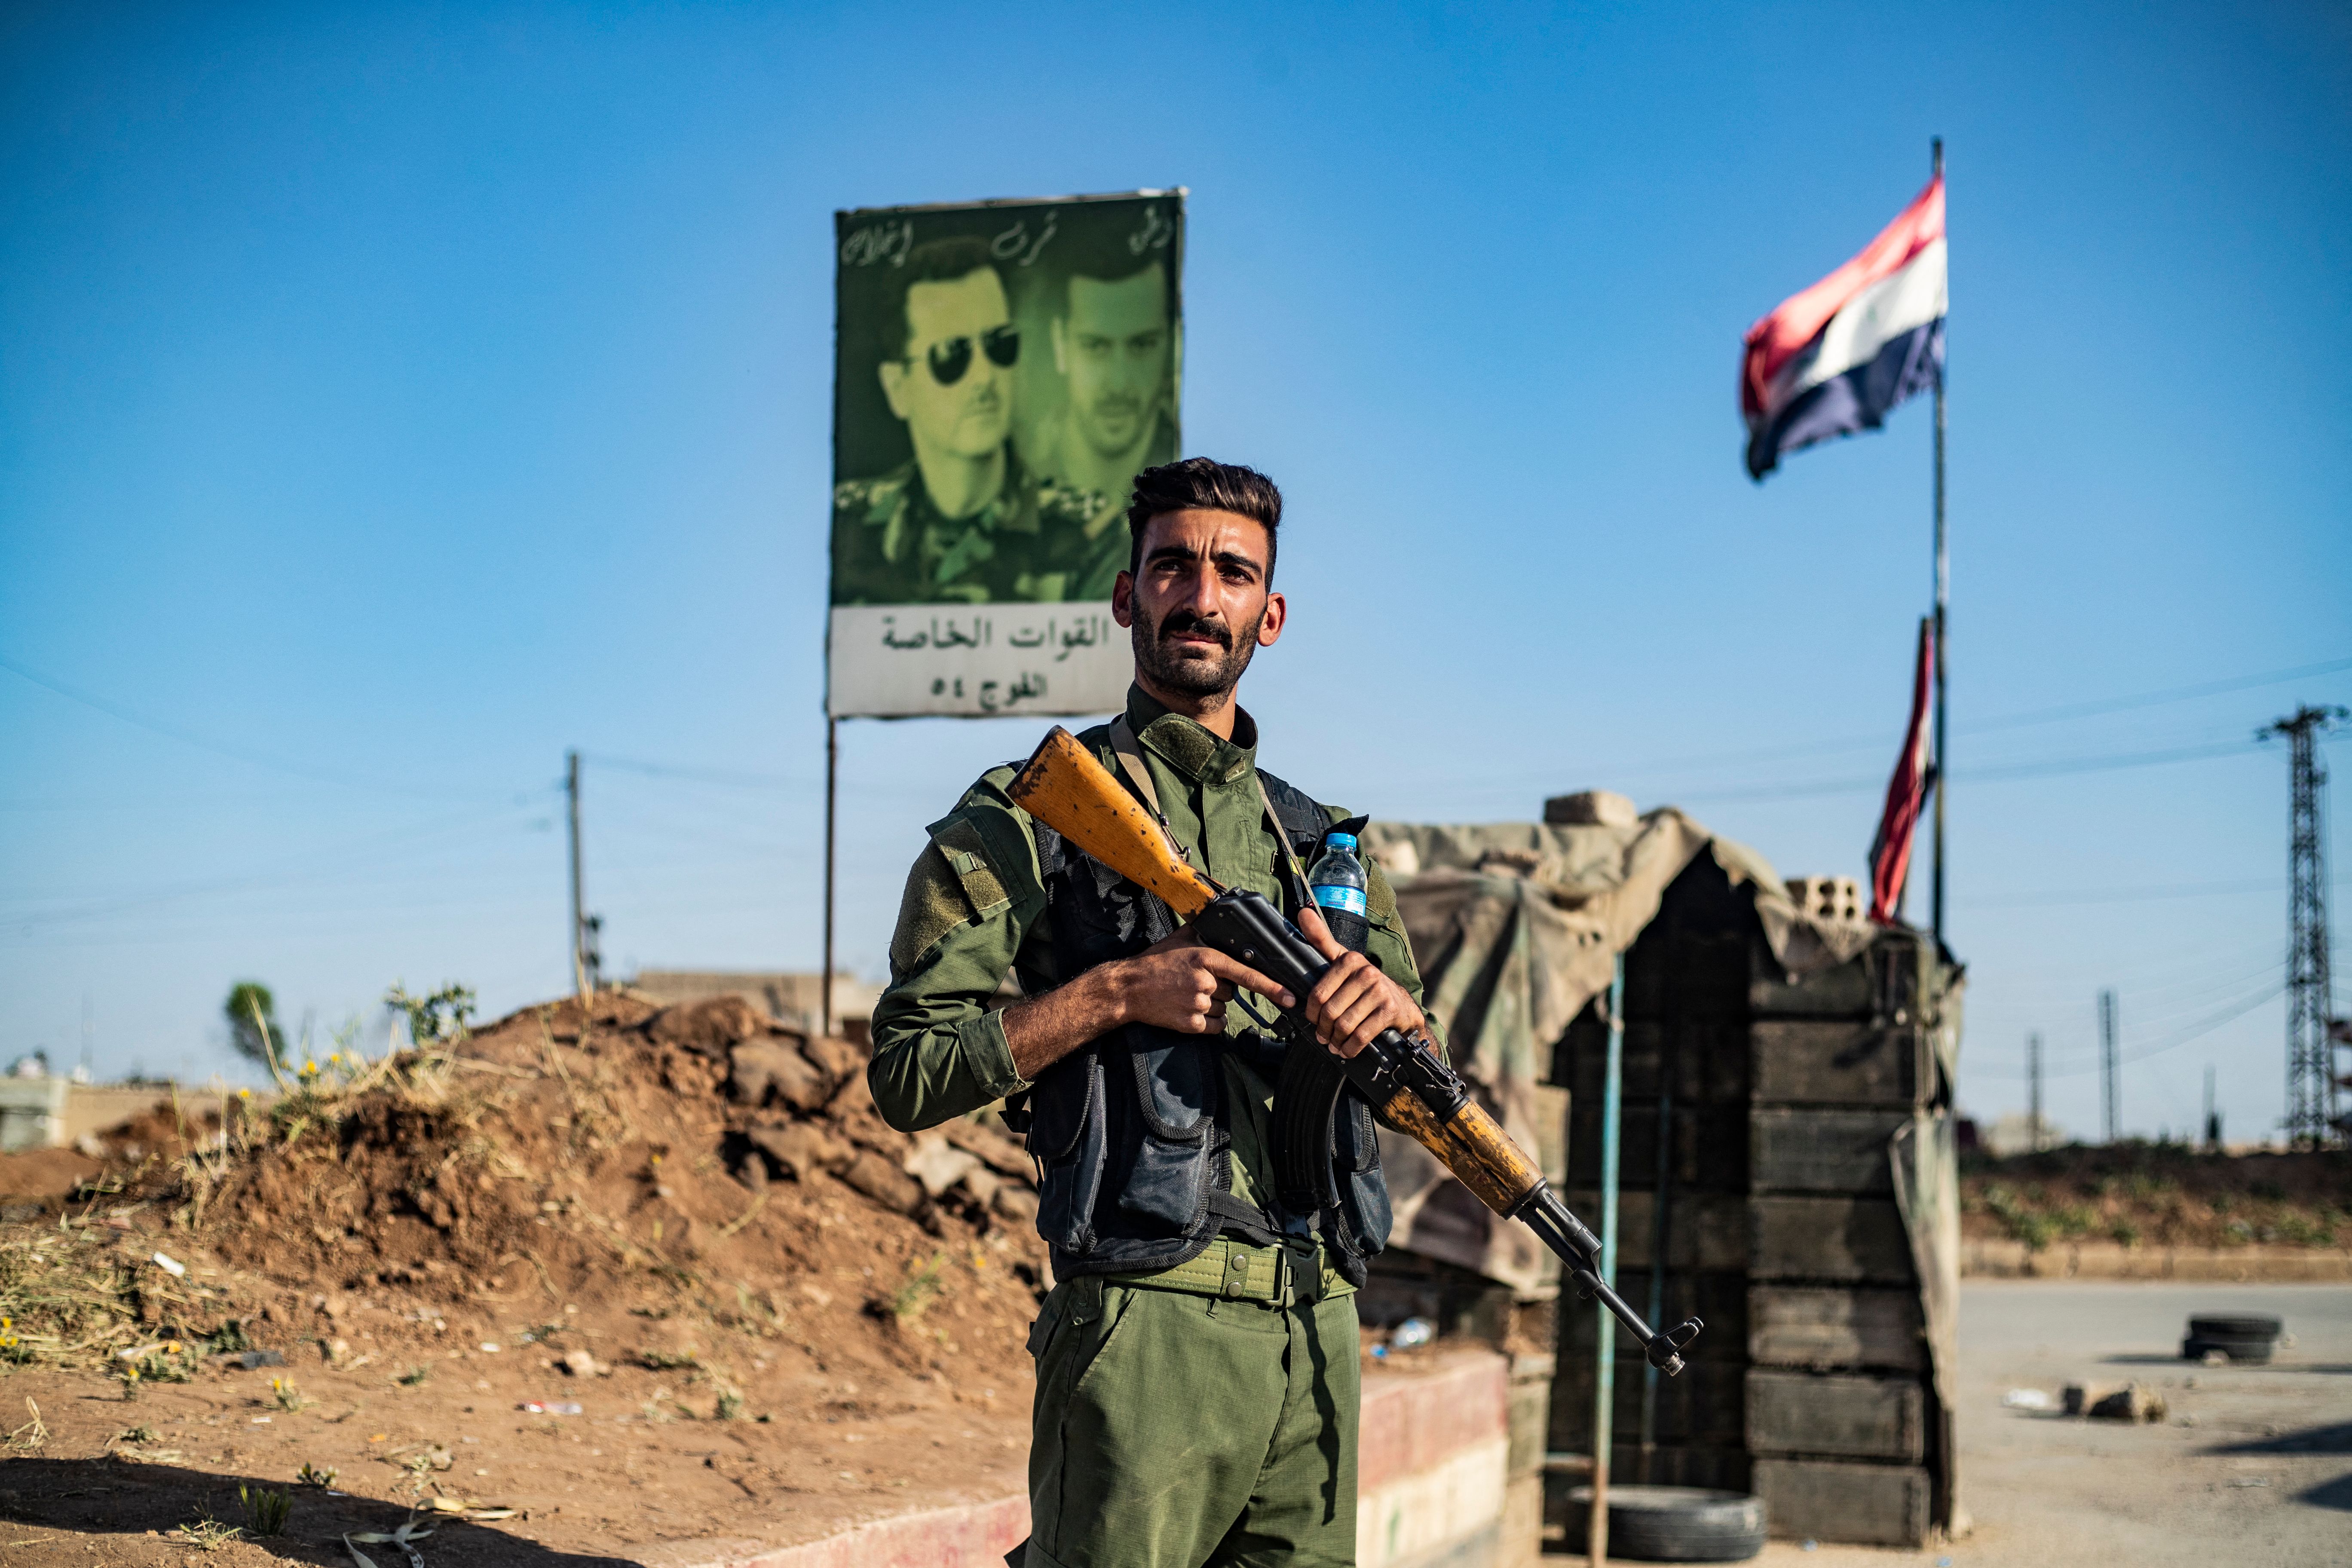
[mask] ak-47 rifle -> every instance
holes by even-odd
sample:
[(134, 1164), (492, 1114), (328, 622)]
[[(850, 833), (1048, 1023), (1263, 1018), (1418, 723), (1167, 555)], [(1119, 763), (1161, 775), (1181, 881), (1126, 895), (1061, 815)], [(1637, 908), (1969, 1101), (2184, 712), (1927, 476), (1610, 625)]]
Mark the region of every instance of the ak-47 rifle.
[[(1312, 1147), (1320, 1168), (1315, 1184), (1328, 1185), (1329, 1127), (1339, 1091), (1352, 1086), (1386, 1121), (1423, 1143), (1492, 1211), (1528, 1225), (1562, 1260), (1585, 1296), (1596, 1296), (1643, 1345), (1649, 1362), (1672, 1376), (1683, 1368), (1680, 1353), (1703, 1328), (1695, 1316), (1670, 1331), (1656, 1331), (1600, 1276), (1601, 1243), (1550, 1189), (1540, 1172), (1428, 1044), (1389, 1028), (1355, 1057), (1341, 1058), (1318, 1045), (1300, 1010), (1282, 1014), (1290, 1058), (1328, 1088), (1282, 1120), (1277, 1137), (1294, 1149)], [(1065, 729), (1056, 726), (1009, 786), (1013, 801), (1105, 866), (1158, 897), (1207, 944), (1264, 974), (1303, 1001), (1330, 965), (1275, 905), (1255, 891), (1221, 888), (1189, 864), (1154, 816)], [(1277, 1185), (1294, 1189), (1300, 1178), (1290, 1171), (1277, 1176)], [(1313, 1139), (1280, 1138), (1294, 1128)]]

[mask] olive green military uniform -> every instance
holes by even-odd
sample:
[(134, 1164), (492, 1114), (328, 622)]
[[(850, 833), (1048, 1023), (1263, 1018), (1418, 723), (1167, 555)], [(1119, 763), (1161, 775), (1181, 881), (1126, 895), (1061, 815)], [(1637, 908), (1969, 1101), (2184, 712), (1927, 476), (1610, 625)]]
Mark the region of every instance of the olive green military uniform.
[[(1028, 1568), (1199, 1568), (1202, 1564), (1341, 1564), (1354, 1563), (1358, 1337), (1352, 1289), (1318, 1248), (1258, 1247), (1222, 1236), (1194, 1260), (1160, 1273), (1064, 1279), (1048, 1297), (1030, 1339), (1039, 1366), (1030, 1464), (1033, 1524)], [(999, 1013), (983, 1009), (1015, 961), (1053, 974), (1045, 893), (1027, 817), (1005, 795), (1013, 767), (987, 773), (939, 824), (908, 880), (891, 950), (892, 984), (874, 1013), (872, 1086), (885, 1117), (906, 1129), (935, 1124), (1029, 1088), (1014, 1068)], [(1286, 902), (1276, 866), (1281, 845), (1267, 819), (1255, 770), (1255, 724), (1243, 712), (1227, 742), (1131, 688), (1126, 712), (1170, 826), (1212, 879)], [(1232, 1184), (1234, 1195), (1262, 1204), (1271, 1192), (1268, 1083), (1229, 1053), (1221, 1057), (1232, 1112)], [(1370, 865), (1368, 956), (1418, 1000), (1421, 986), (1388, 883)], [(1108, 762), (1107, 730), (1097, 727), (1079, 739)], [(1227, 1031), (1253, 1026), (1236, 1006)]]
[(832, 551), (835, 605), (883, 605), (939, 603), (1093, 602), (1109, 599), (1115, 574), (1127, 564), (1130, 540), (1116, 501), (1032, 475), (1009, 443), (1005, 448), (1005, 483), (998, 495), (968, 518), (950, 519), (938, 509), (913, 459), (877, 478), (842, 482), (835, 489)]

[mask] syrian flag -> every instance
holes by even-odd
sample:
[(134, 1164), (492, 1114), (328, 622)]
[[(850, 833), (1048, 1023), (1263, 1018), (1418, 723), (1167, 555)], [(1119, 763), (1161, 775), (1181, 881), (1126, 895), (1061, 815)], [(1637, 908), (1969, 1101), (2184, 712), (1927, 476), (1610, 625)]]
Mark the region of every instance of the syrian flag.
[(1928, 717), (1935, 648), (1934, 621), (1924, 616), (1920, 622), (1913, 700), (1904, 745), (1888, 784), (1880, 824), (1870, 851), (1872, 896), (1868, 918), (1879, 925), (1896, 925), (1916, 828), (1928, 792), (1936, 784), (1929, 756)]
[(1746, 463), (1751, 478), (1759, 480), (1776, 467), (1781, 456), (1827, 439), (1880, 426), (1887, 413), (1909, 396), (1941, 382), (1948, 297), (1944, 181), (1939, 173), (1909, 207), (1858, 255), (1810, 288), (1790, 298), (1747, 331), (1741, 377), (1741, 405), (1749, 433)]

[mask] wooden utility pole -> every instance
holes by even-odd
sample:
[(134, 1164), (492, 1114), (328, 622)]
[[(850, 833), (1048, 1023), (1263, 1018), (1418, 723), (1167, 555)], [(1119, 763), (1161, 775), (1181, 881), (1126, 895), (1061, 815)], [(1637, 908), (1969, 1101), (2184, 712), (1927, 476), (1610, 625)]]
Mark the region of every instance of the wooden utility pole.
[(2031, 1152), (2040, 1152), (2044, 1149), (2042, 1038), (2037, 1032), (2030, 1035), (2027, 1047), (2030, 1086), (2029, 1140)]
[(583, 910), (582, 857), (581, 754), (574, 749), (567, 752), (566, 787), (568, 814), (571, 910), (569, 956), (577, 995), (584, 1002), (592, 996), (601, 981), (601, 954), (595, 941), (601, 919)]
[(2098, 1002), (2102, 1074), (2103, 1142), (2111, 1144), (2118, 1141), (2120, 1131), (2118, 1033), (2116, 994), (2110, 988), (2100, 991)]

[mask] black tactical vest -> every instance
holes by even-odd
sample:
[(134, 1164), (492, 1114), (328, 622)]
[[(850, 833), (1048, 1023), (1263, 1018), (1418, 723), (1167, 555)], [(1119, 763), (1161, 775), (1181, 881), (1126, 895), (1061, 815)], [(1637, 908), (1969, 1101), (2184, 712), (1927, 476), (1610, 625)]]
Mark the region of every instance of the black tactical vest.
[[(1033, 1090), (1026, 1145), (1041, 1167), (1039, 1231), (1052, 1249), (1055, 1277), (1159, 1269), (1182, 1263), (1202, 1251), (1222, 1228), (1263, 1245), (1276, 1233), (1318, 1228), (1339, 1270), (1358, 1286), (1390, 1234), (1391, 1212), (1370, 1108), (1351, 1094), (1342, 1098), (1330, 1152), (1340, 1204), (1316, 1215), (1259, 1211), (1232, 1196), (1231, 1115), (1219, 1054), (1234, 1050), (1268, 1082), (1278, 1081), (1285, 1044), (1253, 1031), (1235, 1037), (1184, 1035), (1150, 1026), (1129, 1025), (1104, 1036), (1045, 1070)], [(1033, 823), (1056, 974), (1019, 973), (1031, 995), (1110, 960), (1132, 956), (1173, 932), (1177, 922), (1166, 904), (1067, 843), (1043, 823)], [(1306, 795), (1260, 772), (1281, 830), (1304, 862), (1318, 852), (1328, 816)]]

